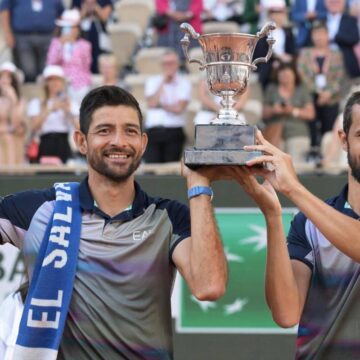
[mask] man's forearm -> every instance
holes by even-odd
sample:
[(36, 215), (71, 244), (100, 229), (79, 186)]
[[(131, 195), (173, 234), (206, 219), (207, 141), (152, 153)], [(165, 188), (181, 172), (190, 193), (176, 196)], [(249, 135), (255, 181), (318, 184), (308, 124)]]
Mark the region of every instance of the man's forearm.
[(210, 198), (206, 195), (200, 195), (190, 200), (191, 231), (190, 258), (190, 262), (192, 285), (192, 290), (195, 296), (201, 300), (215, 300), (223, 295), (225, 291), (227, 280), (227, 267), (226, 260), (221, 240), (214, 217), (213, 211)]
[(4, 11), (0, 12), (0, 16), (1, 26), (5, 34), (12, 34), (12, 31), (10, 19), (10, 15), (9, 10), (2, 10)]
[(318, 198), (306, 189), (303, 185), (299, 184), (286, 194), (284, 194), (304, 213), (306, 217), (310, 219), (324, 236), (337, 248), (355, 261), (360, 262), (360, 222), (341, 213), (330, 206)]
[(300, 315), (300, 299), (297, 285), (289, 256), (283, 229), (281, 215), (274, 218), (266, 218), (267, 226), (267, 235), (268, 239), (267, 256), (265, 282), (266, 299), (275, 322), (282, 327), (292, 327), (298, 323)]

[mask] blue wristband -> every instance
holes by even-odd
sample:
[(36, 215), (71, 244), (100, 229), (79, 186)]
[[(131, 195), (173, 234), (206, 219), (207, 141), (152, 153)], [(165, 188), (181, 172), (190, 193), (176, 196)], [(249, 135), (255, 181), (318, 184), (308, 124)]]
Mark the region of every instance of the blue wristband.
[(200, 195), (209, 195), (212, 201), (213, 196), (213, 192), (211, 187), (201, 186), (195, 186), (189, 189), (188, 190), (188, 198), (189, 200)]

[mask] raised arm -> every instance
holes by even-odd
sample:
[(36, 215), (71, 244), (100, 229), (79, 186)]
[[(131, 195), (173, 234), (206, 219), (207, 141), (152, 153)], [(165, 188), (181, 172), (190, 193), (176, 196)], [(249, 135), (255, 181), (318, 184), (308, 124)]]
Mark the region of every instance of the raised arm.
[(272, 314), (274, 320), (280, 327), (291, 327), (296, 325), (299, 321), (307, 294), (311, 272), (308, 266), (297, 260), (290, 260), (282, 220), (282, 211), (281, 206), (275, 191), (268, 181), (260, 185), (248, 169), (242, 167), (237, 170), (237, 181), (242, 186), (245, 191), (257, 204), (264, 215), (266, 221), (267, 237), (267, 251), (265, 281), (265, 286), (266, 300)]
[(9, 9), (5, 9), (1, 11), (0, 12), (0, 19), (2, 28), (4, 32), (5, 39), (6, 45), (10, 48), (14, 48), (15, 44), (15, 40), (11, 26), (10, 16), (10, 12)]
[[(200, 300), (216, 300), (225, 293), (227, 280), (227, 264), (221, 240), (214, 216), (210, 195), (200, 195), (190, 199), (191, 237), (182, 241), (175, 249), (173, 253), (173, 260), (179, 271), (186, 281), (193, 295)], [(206, 167), (195, 172), (188, 169), (184, 170), (184, 174), (187, 178), (187, 184), (189, 189), (198, 186), (209, 187), (211, 179), (215, 179), (219, 173), (224, 174), (227, 170), (223, 170), (218, 167)]]
[(256, 173), (265, 177), (272, 185), (275, 189), (283, 194), (296, 205), (305, 216), (312, 221), (322, 234), (337, 248), (355, 261), (360, 262), (360, 237), (355, 234), (360, 234), (360, 222), (350, 217), (339, 212), (318, 198), (305, 188), (299, 181), (294, 169), (291, 158), (288, 154), (284, 153), (264, 139), (259, 131), (257, 135), (259, 145), (247, 146), (246, 150), (256, 150), (263, 151), (264, 155), (248, 162), (247, 165), (252, 166), (267, 163), (270, 168), (257, 169)]

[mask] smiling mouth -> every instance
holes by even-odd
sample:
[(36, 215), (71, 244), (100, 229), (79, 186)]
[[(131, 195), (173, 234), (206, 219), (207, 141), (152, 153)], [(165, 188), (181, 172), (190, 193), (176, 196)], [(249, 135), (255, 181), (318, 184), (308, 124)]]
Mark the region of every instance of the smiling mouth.
[(128, 154), (108, 154), (105, 156), (111, 159), (127, 159), (131, 156)]

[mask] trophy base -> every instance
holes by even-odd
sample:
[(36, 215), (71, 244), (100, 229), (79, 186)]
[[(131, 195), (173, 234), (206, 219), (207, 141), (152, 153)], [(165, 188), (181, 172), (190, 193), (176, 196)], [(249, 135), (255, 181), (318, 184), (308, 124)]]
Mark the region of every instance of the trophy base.
[(187, 149), (184, 153), (184, 162), (187, 166), (191, 168), (195, 168), (200, 166), (211, 165), (245, 165), (247, 161), (253, 159), (262, 155), (262, 152), (257, 151), (233, 150), (205, 150)]
[(256, 127), (250, 125), (230, 124), (210, 124), (208, 125), (197, 125), (195, 128), (195, 144), (194, 149), (187, 149), (184, 153), (184, 164), (192, 168), (207, 165), (245, 165), (247, 161), (253, 159), (262, 155), (262, 152), (256, 151), (252, 151), (248, 152), (243, 149), (245, 145), (251, 145), (255, 144)]

